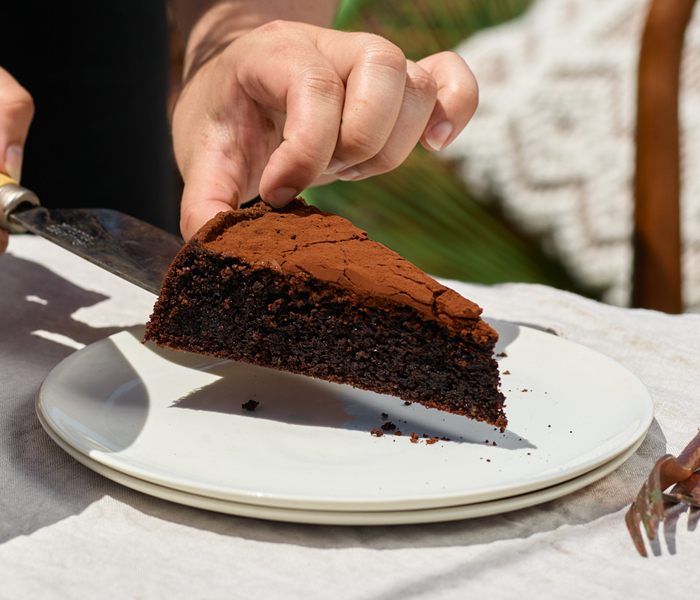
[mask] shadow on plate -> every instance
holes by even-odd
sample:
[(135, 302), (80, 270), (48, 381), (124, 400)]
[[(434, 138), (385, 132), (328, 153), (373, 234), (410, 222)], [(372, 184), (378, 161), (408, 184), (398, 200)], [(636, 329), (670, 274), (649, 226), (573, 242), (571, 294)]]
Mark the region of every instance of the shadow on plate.
[[(491, 425), (433, 409), (428, 409), (417, 403), (408, 404), (399, 398), (375, 393), (300, 375), (256, 366), (245, 363), (225, 361), (155, 347), (148, 344), (149, 349), (177, 365), (204, 371), (217, 377), (215, 381), (187, 393), (173, 403), (173, 408), (206, 411), (257, 419), (266, 419), (294, 425), (333, 428), (360, 431), (368, 433), (380, 428), (383, 435), (397, 435), (410, 436), (413, 431), (421, 438), (437, 438), (458, 443), (473, 443), (484, 444), (487, 439), (506, 449), (533, 448), (532, 444), (512, 430), (502, 433)], [(500, 343), (508, 343), (517, 337), (517, 327), (511, 325)]]

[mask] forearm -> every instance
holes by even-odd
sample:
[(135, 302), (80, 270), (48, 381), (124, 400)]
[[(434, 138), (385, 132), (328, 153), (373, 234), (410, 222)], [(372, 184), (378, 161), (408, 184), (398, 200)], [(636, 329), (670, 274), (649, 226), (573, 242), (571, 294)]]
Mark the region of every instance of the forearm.
[(185, 59), (185, 77), (187, 78), (203, 64), (222, 50), (231, 42), (244, 33), (266, 23), (277, 19), (302, 22), (323, 27), (330, 27), (340, 0), (172, 0), (177, 23), (184, 40), (186, 48)]

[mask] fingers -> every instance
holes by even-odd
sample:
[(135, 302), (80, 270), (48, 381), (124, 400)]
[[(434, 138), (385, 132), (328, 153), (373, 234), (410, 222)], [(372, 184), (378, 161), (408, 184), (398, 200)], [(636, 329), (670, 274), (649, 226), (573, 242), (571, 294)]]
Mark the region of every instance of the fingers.
[(227, 135), (222, 139), (216, 135), (220, 127), (219, 119), (204, 118), (199, 112), (192, 110), (193, 103), (197, 105), (198, 98), (191, 98), (185, 91), (183, 101), (177, 104), (173, 118), (173, 133), (175, 154), (185, 183), (182, 196), (180, 226), (183, 236), (187, 241), (204, 224), (220, 212), (239, 206), (241, 187), (247, 180), (246, 165), (236, 160), (237, 154), (226, 150)]
[[(406, 60), (401, 52), (386, 40), (366, 34), (346, 34), (345, 44), (338, 43), (337, 32), (319, 36), (318, 50), (327, 55), (346, 83), (345, 105), (337, 143), (332, 160), (325, 173), (333, 173), (341, 180), (358, 180), (390, 171), (402, 163), (419, 141), (429, 150), (441, 150), (454, 140), (474, 114), (478, 103), (478, 86), (472, 72), (460, 56), (452, 52), (443, 52), (414, 63)], [(324, 38), (329, 37), (330, 41), (324, 45)]]
[(260, 180), (260, 196), (273, 206), (278, 207), (283, 206), (322, 175), (332, 157), (338, 135), (344, 99), (344, 86), (339, 76), (326, 60), (316, 55), (304, 62), (297, 72), (291, 70), (289, 80), (279, 82), (287, 86), (286, 103), (287, 114), (283, 132), (283, 141), (272, 154)]
[[(390, 171), (399, 166), (408, 156), (419, 141), (427, 149), (433, 151), (441, 150), (451, 143), (464, 128), (475, 112), (478, 104), (478, 85), (470, 69), (459, 55), (452, 52), (443, 52), (414, 63), (408, 62), (405, 88), (400, 109), (390, 134), (379, 151), (368, 159), (336, 173), (337, 178), (343, 180), (358, 180)], [(333, 157), (339, 156), (344, 151), (340, 142)], [(341, 129), (341, 140), (346, 124), (344, 120)]]
[[(226, 176), (225, 172), (203, 165), (194, 168), (184, 187), (181, 205), (180, 229), (184, 239), (188, 240), (209, 220), (221, 212), (238, 207), (240, 195), (235, 182)], [(220, 172), (223, 176), (212, 181), (212, 173)]]
[(24, 146), (34, 111), (33, 101), (29, 93), (4, 69), (0, 68), (0, 170), (19, 182), (21, 176), (21, 171)]
[[(433, 78), (417, 64), (408, 62), (405, 80), (405, 87), (397, 117), (392, 123), (387, 137), (382, 140), (378, 151), (370, 155), (369, 159), (337, 173), (337, 177), (342, 180), (357, 180), (392, 170), (400, 165), (405, 160), (421, 138), (436, 102), (437, 87)], [(334, 156), (342, 155), (344, 150), (339, 143)]]
[[(407, 79), (407, 64), (403, 53), (391, 43), (375, 35), (348, 33), (312, 28), (301, 29), (315, 43), (307, 47), (308, 54), (301, 61), (298, 49), (277, 67), (275, 83), (286, 95), (285, 105), (277, 107), (287, 111), (283, 142), (272, 155), (261, 180), (260, 195), (274, 206), (282, 206), (303, 189), (315, 183), (323, 174), (343, 172), (345, 178), (352, 178), (357, 172), (351, 168), (374, 157), (375, 167), (369, 167), (368, 173), (387, 170), (400, 163), (419, 139), (434, 104), (434, 92), (427, 92), (432, 98), (417, 112), (415, 90), (424, 87), (420, 83), (430, 79), (423, 70), (413, 65), (411, 69), (427, 76)], [(387, 146), (390, 137), (396, 142)], [(397, 119), (402, 129), (397, 128)]]
[(475, 113), (478, 105), (478, 84), (469, 67), (459, 55), (453, 52), (442, 52), (418, 61), (418, 65), (424, 68), (432, 77), (435, 81), (437, 86), (437, 100), (420, 142), (426, 149), (436, 151), (441, 150), (451, 143), (464, 128)]
[[(33, 101), (29, 93), (4, 69), (0, 68), (0, 171), (12, 177), (16, 181), (20, 182), (24, 146), (34, 111)], [(8, 235), (6, 231), (0, 229), (0, 255), (4, 252), (8, 244)]]
[(345, 83), (346, 92), (341, 124), (332, 164), (326, 172), (337, 172), (362, 163), (380, 153), (394, 130), (401, 112), (406, 109), (405, 102), (406, 96), (411, 97), (411, 90), (407, 88), (407, 64), (405, 56), (398, 48), (383, 38), (371, 34), (324, 32), (319, 36), (318, 45), (319, 51), (327, 56)]
[(184, 238), (189, 239), (206, 222), (220, 212), (239, 207), (240, 203), (257, 196), (259, 177), (269, 157), (269, 150), (279, 138), (279, 126), (276, 121), (261, 113), (260, 107), (245, 94), (235, 79), (225, 78), (230, 69), (227, 61), (211, 62), (199, 70), (183, 90), (175, 107), (172, 123), (173, 145), (176, 160), (185, 184), (181, 204), (180, 228)]
[(310, 185), (318, 184), (332, 176), (347, 180), (360, 179), (391, 170), (401, 164), (419, 141), (428, 149), (440, 150), (452, 141), (466, 125), (476, 109), (479, 89), (466, 63), (455, 53), (442, 53), (415, 63), (407, 61), (399, 49), (378, 36), (327, 30), (302, 24), (273, 21), (236, 39), (223, 52), (200, 68), (186, 84), (173, 114), (173, 140), (176, 159), (185, 183), (182, 205), (181, 229), (186, 240), (213, 215), (259, 195), (274, 207), (281, 207)]
[(282, 206), (320, 177), (330, 160), (337, 141), (344, 100), (344, 84), (333, 65), (315, 49), (311, 27), (295, 23), (284, 23), (275, 21), (237, 39), (219, 56), (198, 70), (188, 82), (177, 103), (173, 117), (173, 139), (176, 159), (185, 183), (182, 207), (181, 228), (185, 237), (189, 237), (207, 214), (251, 199), (259, 194), (273, 206)]

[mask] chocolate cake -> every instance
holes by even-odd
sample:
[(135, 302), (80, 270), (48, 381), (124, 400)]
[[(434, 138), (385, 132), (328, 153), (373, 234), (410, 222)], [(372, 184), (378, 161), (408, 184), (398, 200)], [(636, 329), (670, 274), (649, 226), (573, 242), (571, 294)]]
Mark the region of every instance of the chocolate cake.
[(394, 252), (368, 238), (367, 234), (342, 218), (307, 205), (298, 198), (277, 211), (262, 202), (248, 208), (221, 213), (205, 225), (178, 253), (164, 281), (144, 338), (162, 346), (255, 364), (351, 385), (483, 421), (504, 429), (506, 425), (497, 364), (492, 355), (498, 334), (480, 318), (481, 308), (440, 284)]

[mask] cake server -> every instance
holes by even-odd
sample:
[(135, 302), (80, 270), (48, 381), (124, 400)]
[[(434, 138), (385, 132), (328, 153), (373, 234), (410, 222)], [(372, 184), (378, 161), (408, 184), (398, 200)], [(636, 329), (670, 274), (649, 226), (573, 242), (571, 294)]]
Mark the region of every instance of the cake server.
[(37, 234), (65, 249), (150, 292), (158, 294), (165, 274), (173, 259), (184, 243), (181, 238), (126, 214), (108, 209), (48, 209), (41, 206), (37, 196), (5, 175), (0, 174), (0, 206), (2, 210), (2, 228), (11, 233), (21, 233), (27, 231)]

